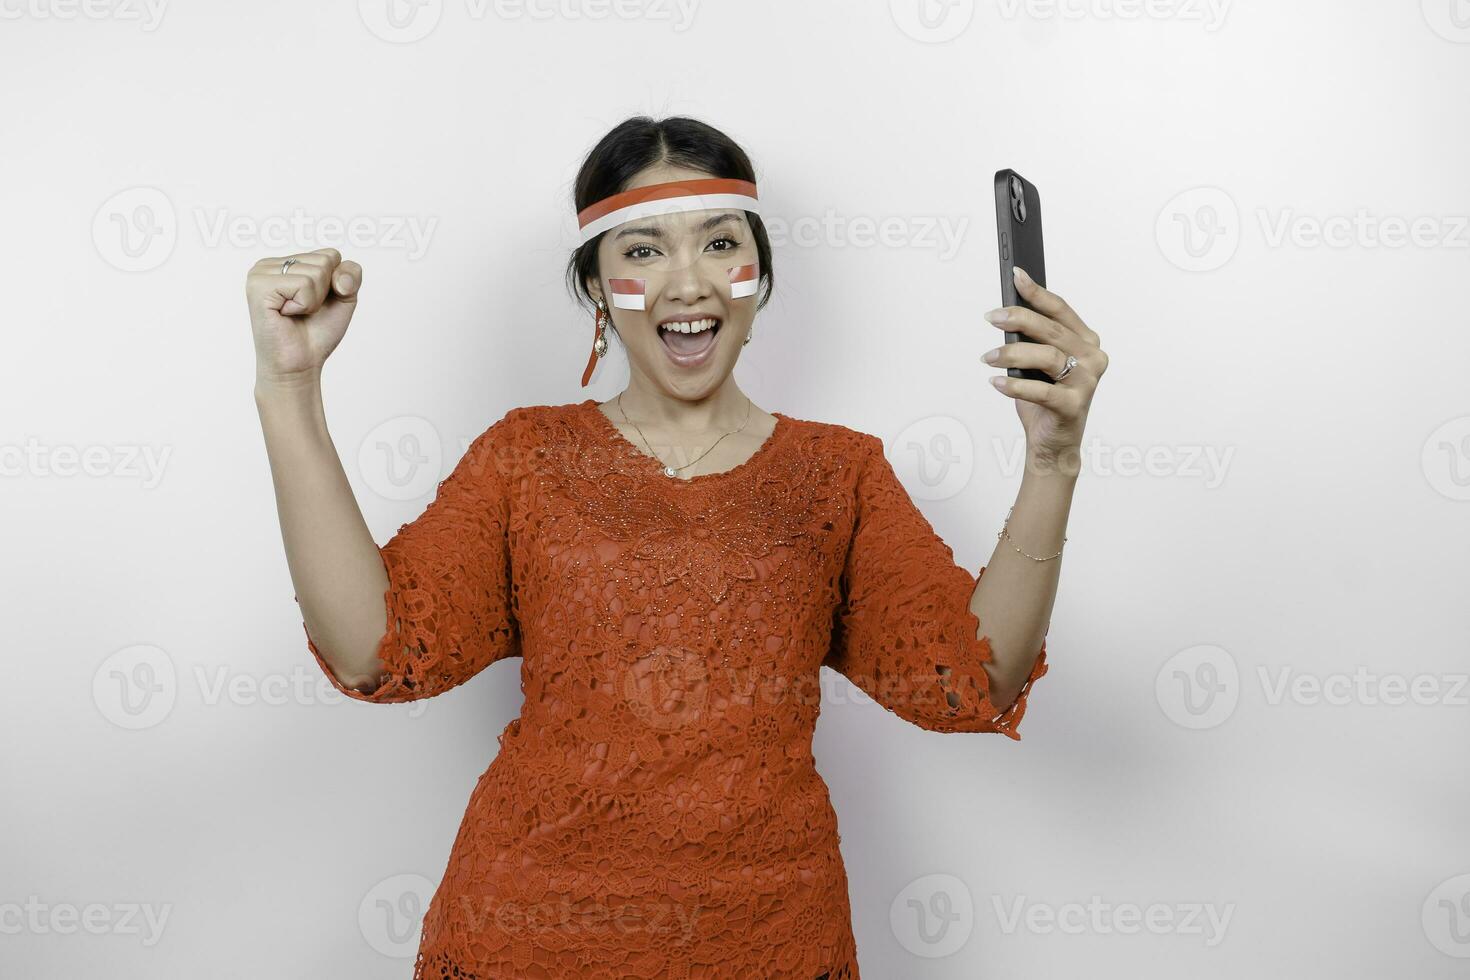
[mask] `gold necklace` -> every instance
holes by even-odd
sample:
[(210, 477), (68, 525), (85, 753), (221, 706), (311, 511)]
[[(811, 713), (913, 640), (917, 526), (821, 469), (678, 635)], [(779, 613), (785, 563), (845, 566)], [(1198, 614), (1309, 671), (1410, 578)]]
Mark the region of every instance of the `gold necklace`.
[[(679, 467), (675, 467), (665, 464), (663, 468), (664, 474), (670, 477), (676, 477), (679, 471), (695, 464), (706, 455), (724, 438), (729, 435), (743, 430), (748, 423), (750, 417), (752, 404), (747, 396), (747, 411), (745, 420), (739, 428), (723, 434), (706, 450), (694, 460)], [(617, 403), (619, 410), (625, 421), (635, 428), (647, 447), (650, 455), (662, 462), (658, 455), (652, 448), (639, 426), (628, 418), (621, 405), (621, 391), (617, 397)]]

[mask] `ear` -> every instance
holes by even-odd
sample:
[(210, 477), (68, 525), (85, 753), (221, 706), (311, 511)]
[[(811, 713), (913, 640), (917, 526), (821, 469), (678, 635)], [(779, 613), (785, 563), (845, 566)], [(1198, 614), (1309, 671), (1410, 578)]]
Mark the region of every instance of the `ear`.
[(586, 280), (586, 287), (594, 302), (605, 301), (603, 292), (600, 280), (590, 278)]

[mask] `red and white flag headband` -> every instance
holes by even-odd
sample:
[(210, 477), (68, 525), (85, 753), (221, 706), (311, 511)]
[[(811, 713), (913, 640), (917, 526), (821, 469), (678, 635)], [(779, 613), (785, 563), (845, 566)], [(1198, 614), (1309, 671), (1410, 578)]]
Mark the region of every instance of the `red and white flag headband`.
[(580, 242), (584, 244), (604, 232), (629, 221), (662, 214), (722, 208), (732, 208), (756, 213), (760, 212), (755, 183), (743, 180), (720, 178), (669, 181), (637, 188), (612, 195), (577, 212)]

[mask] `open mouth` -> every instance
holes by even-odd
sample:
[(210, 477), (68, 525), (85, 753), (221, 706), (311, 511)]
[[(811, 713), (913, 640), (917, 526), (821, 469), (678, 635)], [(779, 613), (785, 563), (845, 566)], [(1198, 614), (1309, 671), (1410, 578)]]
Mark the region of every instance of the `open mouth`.
[(722, 323), (718, 317), (706, 317), (701, 319), (686, 321), (667, 321), (658, 327), (659, 336), (669, 353), (681, 360), (696, 358), (706, 353), (712, 348)]

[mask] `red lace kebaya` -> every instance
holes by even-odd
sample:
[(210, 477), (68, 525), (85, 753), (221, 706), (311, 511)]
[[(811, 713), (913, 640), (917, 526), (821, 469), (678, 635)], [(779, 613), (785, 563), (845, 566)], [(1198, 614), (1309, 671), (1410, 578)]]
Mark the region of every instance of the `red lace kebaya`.
[(500, 751), (474, 787), (441, 883), (427, 910), (414, 976), (420, 980), (516, 978), (774, 978), (859, 980), (836, 816), (811, 754), (822, 664), (834, 668), (898, 717), (935, 732), (997, 732), (1016, 740), (1030, 687), (1047, 670), (1045, 644), (1018, 699), (999, 713), (989, 698), (989, 646), (969, 605), (976, 582), (911, 501), (873, 435), (776, 413), (776, 429), (752, 457), (729, 471), (679, 479), (631, 442), (591, 400), (513, 409), (476, 439), (421, 516), (379, 549), (389, 577), (380, 684), (369, 693), (348, 689), (333, 675), (308, 635), (308, 648), (340, 691), (363, 702), (400, 702), (443, 694), (502, 658), (521, 656), (522, 713), (499, 735)]

